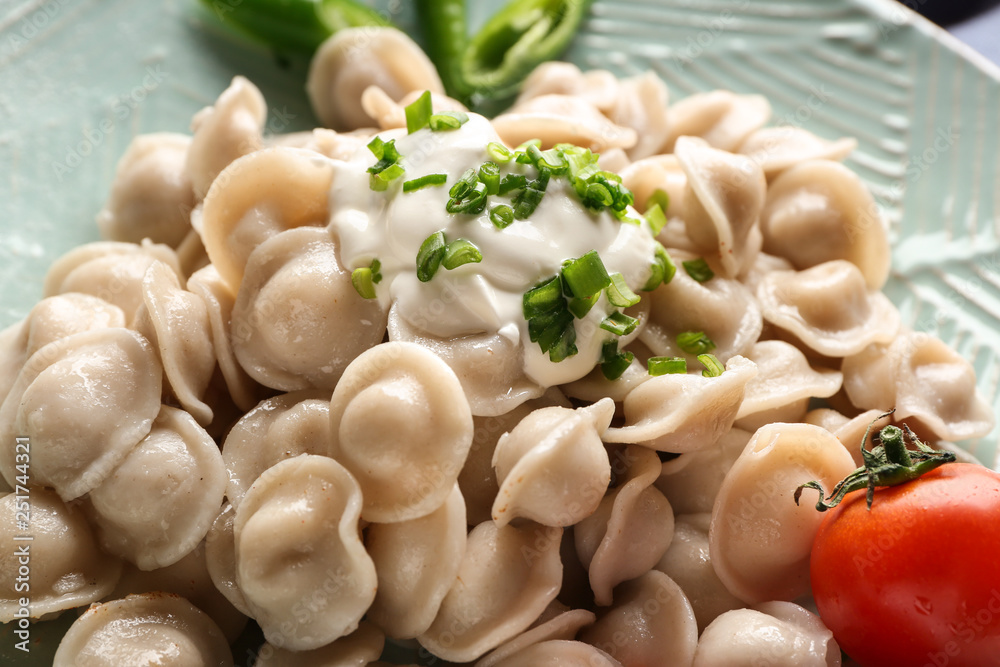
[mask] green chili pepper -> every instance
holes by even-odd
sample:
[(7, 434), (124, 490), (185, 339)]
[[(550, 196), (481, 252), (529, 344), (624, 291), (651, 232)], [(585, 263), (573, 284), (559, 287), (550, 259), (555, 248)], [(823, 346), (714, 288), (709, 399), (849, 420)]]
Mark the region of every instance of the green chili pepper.
[(556, 58), (568, 45), (588, 10), (592, 0), (513, 0), (491, 18), (471, 40), (462, 57), (459, 72), (462, 86), (467, 90), (473, 104), (480, 100), (505, 98), (515, 93), (523, 79), (540, 63)]
[(417, 14), (421, 22), (427, 54), (436, 67), (444, 85), (448, 95), (460, 99), (466, 98), (468, 91), (461, 83), (459, 70), (461, 59), (468, 42), (465, 4), (464, 0), (417, 0), (416, 4)]
[(202, 0), (203, 4), (224, 23), (278, 50), (311, 53), (329, 36), (342, 28), (365, 26), (389, 26), (390, 22), (374, 10), (355, 0), (242, 0), (238, 3), (229, 3), (216, 0)]

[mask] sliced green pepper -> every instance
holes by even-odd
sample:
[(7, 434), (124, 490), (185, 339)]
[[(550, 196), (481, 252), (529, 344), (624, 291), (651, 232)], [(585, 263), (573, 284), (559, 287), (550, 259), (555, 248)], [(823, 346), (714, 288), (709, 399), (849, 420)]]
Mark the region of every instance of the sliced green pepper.
[(537, 65), (557, 57), (568, 46), (589, 8), (592, 0), (513, 0), (491, 18), (471, 40), (462, 57), (459, 70), (462, 89), (475, 105), (478, 100), (500, 99), (514, 95), (523, 80)]

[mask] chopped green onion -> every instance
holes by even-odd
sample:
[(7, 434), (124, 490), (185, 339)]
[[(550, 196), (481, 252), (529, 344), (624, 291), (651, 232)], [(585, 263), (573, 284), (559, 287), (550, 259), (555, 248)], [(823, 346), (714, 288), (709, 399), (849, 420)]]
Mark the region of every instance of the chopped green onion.
[(657, 204), (654, 204), (645, 211), (644, 217), (648, 224), (654, 237), (658, 235), (665, 226), (667, 222), (663, 209)]
[(462, 198), (472, 190), (478, 181), (477, 169), (468, 168), (460, 178), (452, 187), (449, 191), (449, 196), (456, 199)]
[(377, 173), (370, 174), (370, 188), (374, 191), (383, 191), (387, 190), (389, 183), (405, 173), (404, 168), (398, 164), (392, 164)]
[(541, 151), (538, 144), (527, 144), (525, 153), (535, 167), (540, 170), (545, 170), (555, 174), (559, 174), (566, 173), (568, 169), (568, 164), (557, 149), (550, 149), (545, 151)]
[(426, 187), (444, 185), (447, 181), (447, 174), (440, 173), (436, 174), (430, 174), (414, 179), (408, 180), (403, 182), (403, 192), (406, 193), (418, 190)]
[(490, 219), (493, 225), (499, 229), (503, 229), (514, 223), (514, 211), (509, 205), (502, 204), (494, 207), (490, 210)]
[(370, 150), (377, 160), (380, 160), (384, 157), (386, 142), (384, 142), (380, 136), (376, 135), (367, 145), (368, 149)]
[(478, 247), (466, 239), (461, 238), (451, 242), (446, 246), (445, 251), (441, 260), (441, 264), (446, 270), (451, 270), (468, 263), (478, 263), (482, 261), (482, 254)]
[(611, 284), (611, 279), (597, 251), (593, 250), (576, 259), (570, 260), (564, 263), (561, 272), (562, 279), (569, 296), (578, 297), (587, 297), (600, 292)]
[(702, 363), (706, 368), (701, 372), (704, 377), (717, 377), (721, 375), (725, 369), (721, 362), (713, 355), (705, 353), (697, 356), (698, 361)]
[(640, 297), (631, 290), (626, 283), (622, 274), (617, 272), (610, 275), (611, 283), (606, 289), (609, 302), (614, 306), (624, 308), (633, 306), (639, 303)]
[(710, 352), (716, 348), (716, 344), (701, 331), (688, 331), (677, 335), (676, 342), (679, 348), (686, 353), (696, 355), (704, 354)]
[(563, 296), (560, 278), (558, 275), (550, 278), (530, 289), (523, 295), (522, 310), (525, 320), (530, 320), (549, 313), (565, 305), (565, 300)]
[(633, 332), (639, 323), (639, 320), (631, 317), (619, 311), (614, 311), (600, 323), (600, 328), (619, 336), (624, 336)]
[(588, 297), (576, 297), (570, 300), (568, 306), (571, 313), (578, 319), (583, 319), (589, 312), (599, 299), (601, 293), (597, 293)]
[(429, 117), (428, 123), (432, 131), (446, 131), (458, 129), (469, 120), (468, 115), (460, 111), (443, 111), (434, 114)]
[(544, 196), (544, 189), (533, 188), (534, 180), (516, 196), (512, 202), (515, 218), (521, 220), (527, 219), (537, 208)]
[(668, 374), (682, 374), (687, 372), (687, 365), (686, 360), (682, 357), (655, 356), (648, 359), (647, 364), (648, 373), (652, 376), (658, 376)]
[(513, 157), (513, 153), (503, 144), (496, 142), (490, 142), (486, 147), (486, 151), (492, 160), (494, 162), (498, 164), (507, 164)]
[(514, 190), (520, 190), (527, 187), (527, 177), (522, 174), (508, 174), (500, 182), (498, 194), (501, 195), (506, 195)]
[(500, 181), (499, 168), (497, 164), (493, 162), (486, 162), (478, 169), (478, 176), (480, 181), (485, 184), (487, 195), (497, 195), (499, 192)]
[(584, 196), (584, 202), (587, 206), (600, 209), (601, 208), (609, 207), (614, 203), (614, 199), (609, 189), (604, 185), (600, 183), (591, 183), (586, 188)]
[(446, 241), (443, 231), (438, 231), (428, 237), (422, 243), (416, 258), (417, 274), (418, 279), (422, 282), (427, 282), (431, 280), (439, 268), (446, 250)]
[(606, 379), (611, 380), (616, 380), (621, 377), (631, 364), (634, 359), (634, 354), (630, 351), (618, 351), (618, 340), (612, 340), (605, 343), (602, 348), (601, 369)]
[(565, 307), (565, 301), (560, 307), (534, 317), (528, 321), (529, 335), (530, 342), (537, 342), (544, 353), (546, 352), (562, 334), (562, 330), (567, 326), (572, 326), (573, 316)]
[(642, 287), (642, 291), (651, 291), (655, 289), (660, 285), (669, 283), (672, 279), (676, 272), (676, 267), (662, 245), (657, 242), (654, 254), (654, 260), (650, 267), (651, 274), (645, 285)]
[(369, 150), (373, 153), (378, 160), (376, 164), (366, 169), (370, 175), (370, 188), (375, 191), (386, 191), (389, 183), (403, 174), (405, 170), (398, 162), (401, 156), (395, 146), (395, 139), (385, 142), (377, 135), (368, 145)]
[(706, 282), (714, 277), (714, 273), (704, 258), (697, 258), (699, 259), (683, 261), (682, 264), (688, 275), (694, 280), (700, 283)]
[(372, 269), (368, 267), (362, 267), (354, 270), (351, 277), (352, 284), (359, 295), (366, 299), (372, 299), (376, 298)]
[(372, 279), (375, 284), (381, 283), (382, 275), (380, 271), (381, 265), (380, 260), (374, 258), (371, 263), (370, 268), (372, 272)]
[(669, 207), (670, 198), (666, 191), (658, 188), (651, 194), (647, 201), (647, 207), (650, 208), (655, 205), (659, 207), (661, 211), (665, 214)]
[(463, 198), (453, 198), (448, 201), (446, 205), (446, 210), (450, 213), (460, 213), (477, 215), (485, 210), (487, 199), (486, 189), (485, 185), (481, 183), (477, 183), (474, 189)]
[(432, 100), (430, 91), (426, 90), (418, 99), (404, 108), (408, 135), (411, 134), (427, 126), (432, 116)]
[(529, 145), (530, 146), (534, 146), (536, 148), (542, 148), (542, 139), (529, 139), (516, 148), (514, 150), (514, 154), (523, 153), (527, 155)]
[(576, 332), (574, 327), (570, 324), (564, 328), (562, 335), (548, 350), (550, 361), (557, 363), (579, 352), (575, 344), (576, 338)]

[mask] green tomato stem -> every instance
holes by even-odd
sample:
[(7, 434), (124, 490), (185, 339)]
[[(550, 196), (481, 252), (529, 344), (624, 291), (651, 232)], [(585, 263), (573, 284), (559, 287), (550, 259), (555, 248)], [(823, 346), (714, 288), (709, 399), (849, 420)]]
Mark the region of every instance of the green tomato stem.
[[(890, 425), (883, 428), (872, 439), (879, 444), (868, 450), (866, 445), (874, 424), (894, 412), (890, 411), (880, 415), (870, 423), (861, 441), (861, 449), (864, 465), (850, 474), (836, 485), (828, 497), (819, 481), (811, 481), (801, 485), (795, 490), (794, 499), (797, 505), (804, 489), (809, 488), (819, 491), (820, 496), (816, 506), (817, 511), (825, 511), (837, 506), (847, 494), (855, 490), (866, 489), (867, 508), (871, 510), (875, 488), (893, 486), (917, 479), (931, 470), (956, 460), (954, 453), (932, 449), (921, 441), (905, 423), (900, 427)], [(916, 448), (910, 449), (908, 443)]]

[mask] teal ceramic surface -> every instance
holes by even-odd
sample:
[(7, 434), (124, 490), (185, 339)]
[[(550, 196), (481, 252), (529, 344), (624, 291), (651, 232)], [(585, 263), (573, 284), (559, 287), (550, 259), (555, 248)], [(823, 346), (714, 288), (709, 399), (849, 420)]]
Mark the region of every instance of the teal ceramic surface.
[[(774, 121), (800, 125), (824, 137), (855, 136), (860, 146), (846, 161), (869, 185), (889, 221), (894, 248), (892, 275), (886, 291), (901, 310), (905, 325), (940, 336), (975, 364), (982, 393), (997, 407), (1000, 371), (1000, 70), (891, 0), (597, 0), (566, 58), (585, 68), (601, 67), (626, 76), (652, 69), (668, 83), (673, 101), (695, 92), (717, 88), (766, 95), (774, 107)], [(192, 114), (215, 99), (236, 73), (248, 76), (261, 88), (270, 107), (268, 132), (308, 129), (316, 124), (303, 90), (307, 62), (284, 60), (221, 29), (212, 11), (189, 0), (134, 2), (119, 0), (0, 0), (0, 315), (0, 327), (14, 323), (39, 299), (46, 267), (69, 248), (98, 238), (94, 218), (109, 190), (117, 161), (135, 134), (157, 131), (187, 131)], [(411, 3), (383, 0), (376, 5), (404, 29), (415, 23)], [(985, 463), (997, 465), (997, 430), (990, 437), (962, 444)], [(471, 22), (480, 23), (496, 4), (472, 1)], [(8, 636), (1, 636), (0, 663), (10, 659)], [(48, 664), (40, 646), (33, 655), (37, 664)], [(230, 0), (216, 0), (215, 12), (225, 11)]]

